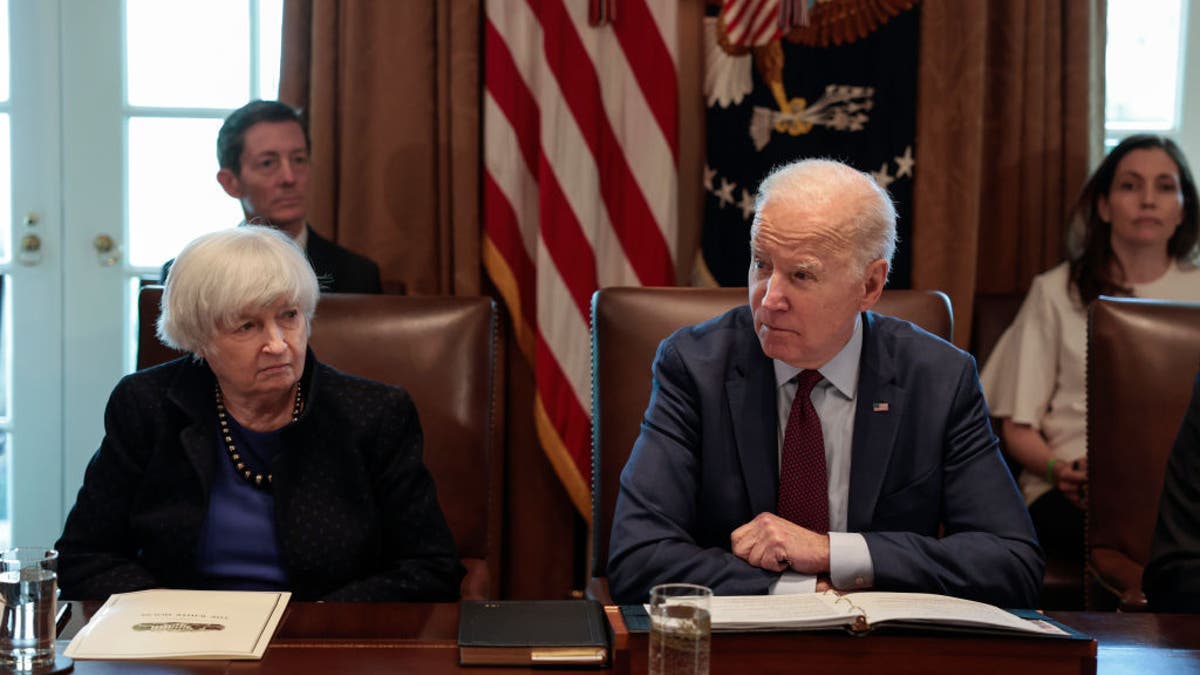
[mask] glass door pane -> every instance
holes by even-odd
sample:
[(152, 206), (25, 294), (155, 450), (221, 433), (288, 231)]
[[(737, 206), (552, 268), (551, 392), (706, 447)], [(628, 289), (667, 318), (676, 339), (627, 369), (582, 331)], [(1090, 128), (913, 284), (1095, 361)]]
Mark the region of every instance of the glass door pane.
[(215, 152), (215, 140), (221, 124), (221, 119), (189, 119), (154, 117), (132, 117), (128, 123), (129, 207), (129, 264), (136, 268), (156, 268), (174, 257), (188, 241), (201, 234), (231, 227), (240, 222), (243, 216), (238, 202), (225, 194), (215, 178), (218, 168)]
[(1173, 132), (1177, 130), (1183, 41), (1186, 12), (1180, 0), (1160, 0), (1148, 3), (1141, 0), (1109, 0), (1107, 10), (1106, 77), (1106, 126), (1111, 135), (1139, 131)]
[(250, 3), (245, 0), (126, 0), (125, 18), (127, 89), (128, 105), (142, 107), (207, 108), (235, 108), (245, 103), (250, 89)]
[(279, 79), (281, 59), (283, 4), (283, 0), (257, 0), (258, 11), (255, 16), (257, 28), (256, 33), (258, 46), (257, 53), (257, 62), (250, 65), (258, 72), (258, 98), (273, 99), (278, 98)]
[(195, 236), (236, 225), (243, 219), (239, 203), (225, 194), (215, 179), (219, 168), (215, 153), (216, 136), (226, 114), (255, 98), (273, 98), (277, 95), (283, 9), (282, 0), (223, 0), (198, 4), (189, 0), (126, 0), (125, 11), (127, 101), (125, 105), (127, 174), (127, 268), (132, 275), (157, 280), (159, 268)]

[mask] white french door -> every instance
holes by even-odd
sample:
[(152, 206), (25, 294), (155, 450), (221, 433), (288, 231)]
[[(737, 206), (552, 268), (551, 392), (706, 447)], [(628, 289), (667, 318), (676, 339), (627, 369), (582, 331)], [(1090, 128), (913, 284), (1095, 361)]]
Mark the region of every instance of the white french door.
[(215, 137), (223, 116), (250, 99), (276, 96), (282, 0), (3, 0), (8, 81), (0, 74), (0, 274), (3, 278), (0, 339), (0, 544), (50, 545), (57, 538), (90, 458), (103, 435), (103, 410), (111, 389), (134, 365), (136, 292), (142, 278), (157, 279), (159, 267), (196, 234), (232, 226), (242, 217), (236, 202), (223, 194), (216, 182)]
[(63, 258), (64, 242), (61, 169), (60, 68), (57, 34), (60, 20), (59, 3), (7, 0), (5, 80), (12, 85), (3, 90), (5, 151), (0, 153), (1, 193), (7, 193), (0, 219), (4, 237), (0, 239), (0, 268), (4, 284), (0, 369), (7, 374), (0, 382), (3, 411), (0, 424), (3, 428), (4, 518), (0, 538), (32, 545), (51, 544), (62, 521), (63, 473)]

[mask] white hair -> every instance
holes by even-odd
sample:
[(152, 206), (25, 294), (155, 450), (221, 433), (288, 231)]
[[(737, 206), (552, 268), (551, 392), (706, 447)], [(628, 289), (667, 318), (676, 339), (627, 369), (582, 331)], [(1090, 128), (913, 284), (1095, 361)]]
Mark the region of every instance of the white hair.
[(271, 227), (245, 225), (204, 235), (190, 242), (176, 258), (169, 271), (161, 301), (157, 333), (162, 342), (173, 348), (200, 356), (218, 329), (230, 325), (246, 308), (260, 308), (282, 299), (295, 304), (303, 313), (307, 321), (311, 321), (319, 298), (318, 281), (304, 253), (289, 236)]
[(897, 241), (895, 207), (889, 195), (867, 174), (838, 161), (826, 159), (802, 159), (783, 165), (772, 170), (759, 186), (754, 204), (757, 214), (770, 199), (783, 200), (809, 212), (824, 212), (831, 217), (843, 218), (839, 226), (851, 229), (858, 249), (855, 256), (864, 266), (877, 259), (882, 259), (888, 262), (890, 268)]

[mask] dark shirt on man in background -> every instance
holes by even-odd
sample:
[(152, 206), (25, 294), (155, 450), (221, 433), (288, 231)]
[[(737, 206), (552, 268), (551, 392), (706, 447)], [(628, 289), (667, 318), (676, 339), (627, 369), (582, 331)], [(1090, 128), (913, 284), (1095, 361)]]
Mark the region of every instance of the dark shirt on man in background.
[[(309, 226), (307, 232), (306, 255), (316, 274), (322, 292), (380, 294), (382, 289), (379, 267), (368, 258), (354, 253), (320, 236)], [(160, 283), (165, 284), (173, 259), (164, 264), (161, 272)]]

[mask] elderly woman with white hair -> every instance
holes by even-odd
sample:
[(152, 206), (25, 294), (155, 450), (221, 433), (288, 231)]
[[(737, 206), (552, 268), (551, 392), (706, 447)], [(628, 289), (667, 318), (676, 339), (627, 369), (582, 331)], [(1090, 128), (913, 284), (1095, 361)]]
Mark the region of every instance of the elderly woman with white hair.
[(292, 591), (297, 600), (376, 601), (457, 599), (463, 573), (452, 537), (437, 501), (433, 481), (421, 458), (423, 436), (414, 404), (405, 390), (345, 374), (319, 362), (308, 347), (309, 326), (319, 297), (318, 283), (302, 251), (290, 239), (269, 227), (246, 226), (202, 236), (189, 244), (177, 258), (164, 290), (158, 334), (166, 344), (193, 354), (125, 377), (112, 392), (105, 414), (105, 436), (89, 467), (59, 542), (59, 582), (65, 599), (101, 599), (110, 594), (156, 587)]

